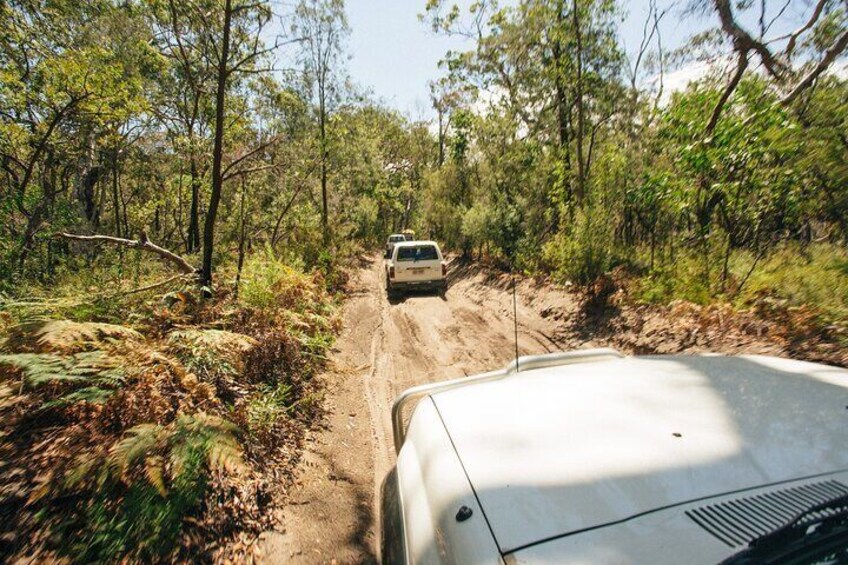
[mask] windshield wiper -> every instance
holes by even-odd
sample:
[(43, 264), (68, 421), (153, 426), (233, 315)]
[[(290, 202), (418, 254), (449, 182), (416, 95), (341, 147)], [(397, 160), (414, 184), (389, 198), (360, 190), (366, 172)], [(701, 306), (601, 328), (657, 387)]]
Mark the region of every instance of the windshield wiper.
[(778, 562), (787, 562), (797, 559), (805, 560), (814, 555), (822, 556), (834, 552), (845, 552), (848, 547), (848, 495), (841, 495), (830, 500), (816, 504), (799, 513), (786, 524), (773, 531), (754, 539), (748, 544), (748, 548), (723, 561), (723, 565), (739, 565), (749, 563)]

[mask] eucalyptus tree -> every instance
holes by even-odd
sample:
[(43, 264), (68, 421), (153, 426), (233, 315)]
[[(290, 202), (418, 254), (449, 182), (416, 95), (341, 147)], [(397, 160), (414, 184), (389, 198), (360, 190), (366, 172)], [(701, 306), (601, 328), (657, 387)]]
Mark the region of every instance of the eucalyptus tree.
[[(730, 44), (736, 64), (718, 100), (715, 104), (705, 128), (707, 136), (713, 132), (724, 109), (745, 75), (753, 72), (749, 69), (752, 56), (758, 59), (767, 78), (781, 95), (772, 104), (787, 107), (807, 90), (814, 86), (817, 81), (848, 48), (848, 7), (845, 3), (832, 0), (817, 0), (801, 25), (788, 34), (778, 34), (771, 31), (780, 20), (788, 17), (785, 6), (772, 6), (765, 0), (754, 5), (750, 3), (739, 3), (737, 7), (729, 0), (697, 0), (690, 7), (703, 13), (714, 11), (719, 21), (721, 31)], [(750, 13), (756, 11), (759, 28), (753, 31), (746, 28), (739, 20), (739, 8)]]
[[(210, 37), (206, 32), (208, 22), (202, 10), (190, 2), (177, 2), (173, 0), (151, 0), (149, 4), (150, 24), (154, 30), (158, 48), (169, 63), (162, 75), (154, 112), (168, 134), (176, 154), (188, 161), (189, 189), (188, 224), (185, 236), (186, 252), (192, 253), (200, 249), (201, 241), (200, 218), (201, 199), (203, 176), (210, 166), (208, 161), (210, 131), (213, 115), (213, 107), (210, 99), (216, 67), (213, 52), (215, 47), (209, 44)], [(182, 224), (182, 212), (179, 219)]]
[(475, 40), (475, 48), (470, 52), (448, 54), (444, 65), (456, 80), (473, 83), (490, 105), (507, 110), (516, 120), (516, 130), (555, 149), (558, 155), (559, 201), (580, 206), (585, 199), (592, 166), (592, 152), (602, 130), (616, 111), (616, 102), (621, 93), (620, 72), (622, 57), (616, 38), (615, 19), (619, 9), (612, 0), (530, 0), (513, 7), (501, 8), (492, 0), (472, 3), (468, 14), (444, 0), (429, 0), (426, 15), (434, 29), (443, 33), (462, 36)]
[[(225, 145), (238, 113), (230, 112), (234, 90), (245, 87), (246, 77), (269, 72), (268, 63), (269, 56), (279, 44), (267, 45), (263, 42), (263, 34), (273, 15), (270, 1), (226, 0), (188, 0), (184, 2), (160, 2), (156, 7), (162, 35), (163, 47), (176, 62), (176, 79), (185, 82), (189, 90), (186, 99), (176, 102), (180, 121), (189, 133), (190, 163), (196, 168), (194, 134), (202, 115), (204, 100), (208, 100), (210, 111), (211, 147), (210, 188), (202, 234), (202, 261), (200, 269), (200, 283), (207, 288), (212, 285), (216, 223), (225, 181), (245, 172), (244, 166), (261, 155), (276, 139), (258, 139), (251, 148), (243, 148), (228, 157)], [(197, 170), (192, 169), (192, 217), (198, 208)], [(193, 248), (198, 233), (190, 221), (189, 248)]]
[[(156, 69), (155, 54), (150, 51), (145, 30), (137, 25), (133, 6), (115, 4), (106, 0), (96, 0), (91, 2), (5, 2), (0, 7), (0, 26), (4, 31), (0, 40), (0, 163), (4, 173), (0, 193), (6, 216), (1, 233), (6, 245), (3, 264), (21, 269), (35, 246), (37, 236), (55, 213), (67, 208), (66, 218), (73, 218), (74, 201), (78, 200), (85, 218), (95, 224), (100, 215), (102, 198), (97, 197), (94, 190), (103, 176), (104, 166), (91, 162), (96, 143), (113, 124), (126, 123), (142, 112), (145, 105), (144, 76)], [(88, 161), (89, 167), (78, 166)]]
[(292, 33), (302, 40), (301, 61), (304, 67), (306, 81), (317, 111), (318, 133), (320, 157), (321, 208), (323, 237), (325, 245), (329, 243), (330, 238), (328, 196), (327, 192), (329, 156), (328, 134), (327, 130), (330, 116), (341, 100), (344, 83), (344, 71), (342, 64), (344, 41), (349, 31), (343, 0), (301, 0), (296, 6), (292, 28)]

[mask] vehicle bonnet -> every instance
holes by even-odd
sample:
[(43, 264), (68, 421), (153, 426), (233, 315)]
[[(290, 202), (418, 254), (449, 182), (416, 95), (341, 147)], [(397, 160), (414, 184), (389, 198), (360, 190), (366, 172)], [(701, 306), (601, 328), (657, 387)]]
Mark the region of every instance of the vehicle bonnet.
[(545, 541), (611, 524), (690, 501), (758, 487), (848, 469), (848, 370), (768, 357), (668, 356), (660, 357), (633, 357), (520, 372), (500, 379), (431, 395), (501, 551), (507, 553)]

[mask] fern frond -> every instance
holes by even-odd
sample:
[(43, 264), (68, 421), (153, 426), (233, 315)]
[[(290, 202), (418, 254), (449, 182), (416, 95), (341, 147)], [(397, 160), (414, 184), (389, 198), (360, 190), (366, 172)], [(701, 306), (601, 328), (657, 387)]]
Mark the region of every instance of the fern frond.
[(111, 470), (126, 479), (132, 475), (131, 470), (138, 465), (143, 465), (143, 472), (150, 484), (162, 495), (167, 492), (166, 474), (176, 486), (192, 481), (186, 477), (195, 477), (206, 468), (234, 473), (242, 472), (246, 467), (243, 460), (243, 453), (235, 435), (237, 427), (227, 420), (203, 413), (191, 415), (181, 414), (176, 421), (166, 426), (150, 424), (141, 424), (130, 429), (125, 437), (113, 445), (109, 452), (108, 463)]
[(62, 479), (64, 489), (73, 490), (77, 489), (78, 487), (95, 485), (98, 489), (103, 488), (104, 484), (110, 477), (109, 468), (105, 465), (104, 452), (99, 449), (94, 449), (80, 452), (75, 458), (74, 463), (65, 474)]
[(225, 471), (229, 473), (238, 474), (243, 472), (247, 469), (243, 459), (243, 451), (235, 439), (231, 435), (225, 434), (217, 434), (210, 439), (208, 452), (208, 464), (211, 469)]
[(63, 352), (68, 353), (94, 349), (99, 349), (117, 342), (142, 340), (143, 336), (135, 330), (120, 325), (91, 322), (76, 322), (68, 320), (36, 320), (12, 327), (4, 346), (11, 351), (44, 353), (51, 352)]
[(116, 442), (110, 450), (108, 458), (109, 466), (123, 474), (134, 464), (154, 452), (159, 445), (165, 430), (162, 426), (151, 424), (140, 424), (128, 430), (126, 437)]
[(145, 460), (145, 475), (148, 481), (157, 491), (162, 497), (167, 497), (167, 491), (164, 478), (164, 461), (162, 457), (157, 455), (153, 455)]
[(114, 394), (115, 390), (105, 389), (95, 386), (89, 386), (69, 393), (44, 403), (40, 408), (47, 409), (71, 405), (81, 402), (85, 402), (89, 404), (103, 404)]
[(97, 350), (68, 356), (45, 353), (21, 353), (0, 355), (0, 379), (4, 376), (3, 368), (15, 370), (22, 374), (25, 386), (34, 389), (50, 384), (67, 383), (95, 386), (104, 386), (116, 388), (124, 383), (124, 372), (120, 360), (106, 352)]
[(181, 417), (182, 425), (189, 429), (199, 430), (203, 429), (216, 432), (218, 434), (237, 434), (239, 430), (238, 426), (223, 418), (201, 411), (192, 415)]
[(211, 349), (224, 353), (236, 350), (240, 352), (250, 351), (257, 343), (255, 339), (246, 335), (223, 330), (205, 329), (193, 329), (176, 331), (169, 334), (168, 338), (171, 343), (177, 345), (186, 345)]

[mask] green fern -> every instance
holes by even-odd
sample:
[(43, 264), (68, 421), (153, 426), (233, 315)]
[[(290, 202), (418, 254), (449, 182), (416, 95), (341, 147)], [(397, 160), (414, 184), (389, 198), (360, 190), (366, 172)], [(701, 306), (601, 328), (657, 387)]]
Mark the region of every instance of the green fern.
[[(127, 480), (133, 468), (151, 466), (150, 458), (157, 458), (154, 471), (147, 469), (144, 474), (150, 480), (150, 484), (158, 490), (165, 490), (161, 483), (166, 477), (173, 481), (180, 481), (188, 470), (197, 468), (200, 462), (209, 469), (238, 472), (244, 469), (241, 448), (235, 436), (238, 430), (236, 426), (224, 419), (201, 412), (197, 414), (179, 416), (176, 421), (166, 426), (151, 424), (142, 424), (129, 429), (126, 436), (111, 448), (108, 459), (109, 467)], [(167, 461), (167, 466), (160, 463)]]
[(90, 404), (103, 404), (110, 399), (116, 390), (105, 389), (97, 386), (89, 386), (61, 396), (55, 399), (46, 402), (41, 406), (44, 409), (67, 406), (83, 402)]
[(103, 351), (90, 351), (68, 356), (49, 354), (24, 353), (0, 355), (0, 366), (11, 367), (23, 373), (24, 386), (35, 389), (45, 385), (65, 382), (103, 385), (108, 386), (120, 386), (124, 379), (124, 373), (119, 360)]
[(89, 351), (66, 356), (47, 353), (23, 353), (0, 355), (0, 380), (18, 375), (21, 380), (19, 392), (42, 390), (50, 386), (58, 386), (61, 394), (55, 398), (46, 400), (42, 408), (47, 409), (85, 402), (95, 404), (104, 403), (125, 381), (125, 368), (121, 366), (121, 360), (103, 351)]
[(152, 424), (140, 424), (128, 430), (126, 436), (115, 444), (110, 451), (108, 462), (111, 468), (121, 474), (126, 474), (131, 467), (162, 448), (163, 443), (167, 436), (167, 430), (164, 426)]
[(133, 427), (109, 451), (104, 460), (87, 454), (79, 456), (79, 467), (65, 476), (65, 485), (73, 489), (92, 487), (94, 496), (82, 512), (82, 522), (67, 523), (68, 531), (78, 532), (69, 550), (79, 562), (114, 562), (123, 560), (147, 562), (165, 561), (176, 545), (186, 516), (196, 512), (206, 494), (210, 470), (221, 470), (234, 473), (243, 470), (242, 451), (236, 438), (237, 427), (225, 420), (202, 412), (191, 415), (181, 415), (168, 425), (144, 424)]
[(3, 346), (5, 350), (13, 352), (34, 352), (38, 353), (55, 352), (64, 352), (69, 353), (103, 348), (118, 343), (128, 341), (140, 341), (144, 337), (138, 332), (128, 327), (112, 324), (92, 322), (76, 322), (69, 320), (34, 320), (10, 328), (8, 337)]

